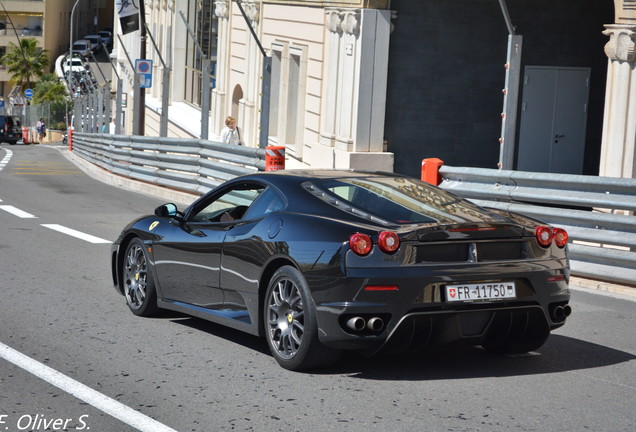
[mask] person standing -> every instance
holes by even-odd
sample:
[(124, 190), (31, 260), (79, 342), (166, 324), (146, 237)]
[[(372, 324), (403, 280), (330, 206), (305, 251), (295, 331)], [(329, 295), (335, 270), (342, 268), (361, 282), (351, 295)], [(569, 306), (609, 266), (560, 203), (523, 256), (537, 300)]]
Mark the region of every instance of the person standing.
[(222, 142), (227, 144), (236, 145), (241, 145), (240, 135), (239, 130), (236, 124), (236, 119), (230, 116), (228, 116), (225, 121), (225, 126), (222, 130), (220, 136)]
[(42, 143), (44, 138), (46, 135), (46, 125), (43, 118), (40, 118), (36, 125), (36, 129), (38, 134), (39, 139), (39, 143)]

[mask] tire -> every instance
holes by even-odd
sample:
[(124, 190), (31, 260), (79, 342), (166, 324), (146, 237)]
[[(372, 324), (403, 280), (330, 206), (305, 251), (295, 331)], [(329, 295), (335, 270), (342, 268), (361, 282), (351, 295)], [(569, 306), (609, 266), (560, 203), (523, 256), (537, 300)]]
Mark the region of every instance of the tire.
[(156, 314), (158, 310), (156, 293), (154, 281), (148, 265), (149, 261), (143, 242), (138, 238), (134, 238), (127, 246), (121, 269), (122, 279), (122, 285), (127, 304), (132, 313), (139, 316), (151, 316)]
[(300, 271), (290, 266), (283, 266), (275, 272), (270, 281), (265, 297), (263, 318), (266, 337), (271, 353), (281, 367), (290, 370), (303, 370), (307, 369), (325, 367), (334, 363), (340, 358), (341, 351), (323, 346), (318, 339), (318, 329), (315, 309), (307, 283)]

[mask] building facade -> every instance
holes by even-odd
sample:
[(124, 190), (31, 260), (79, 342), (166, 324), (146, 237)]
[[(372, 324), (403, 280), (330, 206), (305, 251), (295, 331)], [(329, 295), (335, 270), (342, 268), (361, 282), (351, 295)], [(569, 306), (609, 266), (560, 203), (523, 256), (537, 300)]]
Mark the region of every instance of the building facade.
[[(634, 177), (636, 126), (634, 71), (634, 47), (636, 24), (636, 0), (606, 0), (595, 2), (537, 0), (530, 5), (524, 0), (505, 1), (516, 34), (523, 36), (519, 88), (505, 88), (508, 32), (499, 2), (464, 0), (409, 0), (289, 1), (245, 0), (240, 3), (229, 0), (146, 0), (146, 18), (171, 72), (169, 83), (147, 90), (146, 135), (156, 134), (160, 110), (158, 102), (164, 91), (170, 91), (170, 136), (200, 136), (201, 76), (205, 64), (211, 64), (213, 78), (208, 136), (218, 135), (228, 114), (237, 118), (243, 141), (250, 146), (262, 145), (260, 126), (268, 123), (268, 145), (285, 145), (290, 166), (378, 169), (419, 176), (421, 159), (436, 156), (453, 166), (497, 167), (500, 157), (503, 99), (502, 90), (519, 94), (514, 141), (505, 143), (514, 148), (515, 168), (534, 171)], [(262, 89), (263, 51), (271, 60), (269, 114), (264, 123)], [(161, 61), (154, 61), (155, 77), (161, 76)], [(135, 35), (130, 35), (125, 43), (135, 50)], [(148, 56), (157, 60), (158, 53), (151, 49)], [(129, 67), (118, 52), (122, 69)]]
[[(9, 0), (1, 2), (3, 7), (0, 11), (0, 57), (4, 54), (11, 43), (18, 45), (18, 38), (27, 37), (35, 39), (38, 45), (47, 51), (52, 72), (56, 57), (68, 51), (69, 47), (70, 27), (70, 16), (75, 0)], [(74, 34), (80, 37), (93, 32), (100, 25), (112, 25), (112, 12), (108, 11), (100, 19), (99, 12), (114, 3), (109, 0), (94, 0), (90, 2), (78, 2), (74, 17)], [(0, 64), (0, 97), (7, 98), (13, 89), (8, 72)]]

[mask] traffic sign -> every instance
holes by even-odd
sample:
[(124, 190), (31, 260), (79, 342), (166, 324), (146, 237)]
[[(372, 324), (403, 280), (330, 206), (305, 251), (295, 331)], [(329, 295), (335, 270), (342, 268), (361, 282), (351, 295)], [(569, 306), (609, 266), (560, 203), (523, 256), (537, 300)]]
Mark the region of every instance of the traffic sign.
[(140, 88), (148, 88), (152, 87), (152, 67), (153, 61), (148, 59), (137, 59), (135, 63), (135, 72), (140, 75)]
[(33, 96), (33, 90), (29, 88), (27, 88), (24, 92), (24, 94), (27, 100), (31, 100), (31, 99)]

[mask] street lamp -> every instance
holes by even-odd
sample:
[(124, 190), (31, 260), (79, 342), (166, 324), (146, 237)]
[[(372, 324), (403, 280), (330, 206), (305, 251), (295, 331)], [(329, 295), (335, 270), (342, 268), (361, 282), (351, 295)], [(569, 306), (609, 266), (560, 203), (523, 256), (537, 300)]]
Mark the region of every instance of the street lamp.
[[(72, 56), (73, 34), (73, 19), (75, 10), (80, 0), (76, 0), (72, 8), (69, 25), (70, 29), (69, 50), (67, 58), (68, 66), (67, 71), (68, 75), (67, 80), (67, 84), (69, 92), (72, 96), (71, 75), (71, 60)], [(73, 126), (72, 123), (67, 126)], [(68, 117), (68, 111), (67, 113), (67, 119)]]

